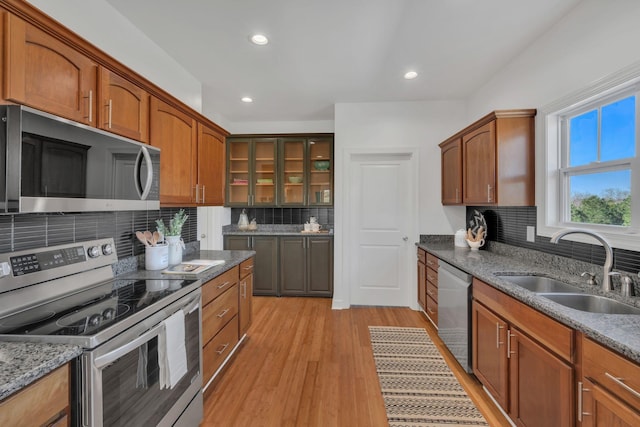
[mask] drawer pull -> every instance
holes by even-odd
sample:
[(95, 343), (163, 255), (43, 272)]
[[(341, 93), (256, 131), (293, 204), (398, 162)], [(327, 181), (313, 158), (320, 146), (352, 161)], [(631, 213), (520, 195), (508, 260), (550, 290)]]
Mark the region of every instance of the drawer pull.
[(427, 290), (427, 293), (431, 296), (435, 295), (434, 294), (431, 290)]
[(616, 383), (635, 396), (635, 397), (640, 398), (640, 393), (632, 388), (628, 385), (623, 382), (625, 380), (622, 378), (616, 377), (612, 375), (607, 372), (605, 372), (605, 376), (606, 376), (611, 379)]
[(435, 312), (429, 308), (427, 308), (427, 311), (431, 314), (435, 314)]
[(223, 317), (228, 313), (230, 309), (228, 309), (228, 308), (224, 310), (217, 315), (218, 318), (222, 318)]
[(427, 279), (432, 282), (435, 282), (435, 280), (432, 276), (428, 275), (427, 274)]
[(217, 286), (217, 289), (221, 289), (225, 287), (231, 283), (228, 281), (225, 282)]
[(249, 266), (246, 266), (245, 265), (244, 270), (249, 270), (253, 269), (254, 266), (252, 265), (247, 265)]
[(431, 266), (435, 264), (431, 261), (427, 260), (427, 264)]
[(501, 344), (503, 344), (504, 343), (500, 341), (500, 329), (502, 329), (505, 327), (501, 326), (497, 321), (496, 323), (496, 348), (499, 348)]
[(216, 350), (216, 353), (220, 355), (225, 352), (229, 345), (229, 343), (225, 343), (227, 344), (222, 345), (220, 349)]

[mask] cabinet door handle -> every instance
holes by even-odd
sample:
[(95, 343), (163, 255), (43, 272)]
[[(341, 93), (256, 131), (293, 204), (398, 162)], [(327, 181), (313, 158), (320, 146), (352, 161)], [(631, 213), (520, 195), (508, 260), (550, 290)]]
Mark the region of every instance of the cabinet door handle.
[(109, 99), (108, 104), (108, 128), (111, 129), (112, 127), (112, 99)]
[(515, 351), (511, 351), (511, 338), (514, 337), (518, 337), (509, 330), (507, 332), (507, 357), (511, 359), (511, 355), (516, 353)]
[(88, 99), (88, 116), (85, 116), (88, 118), (88, 122), (91, 123), (92, 123), (92, 119), (93, 113), (92, 111), (93, 107), (93, 90), (89, 90), (88, 96), (86, 97), (84, 97)]
[(489, 183), (487, 186), (487, 202), (492, 202), (491, 192), (492, 188), (492, 187)]
[(202, 185), (202, 202), (200, 203), (205, 203), (205, 187), (206, 186)]
[(230, 309), (228, 308), (226, 309), (225, 309), (221, 312), (218, 314), (217, 315), (218, 318), (222, 318), (228, 313)]
[(500, 339), (500, 330), (505, 328), (503, 327), (505, 326), (501, 326), (499, 322), (496, 322), (496, 348), (499, 348), (501, 344), (504, 344), (504, 342), (501, 342)]
[(230, 343), (227, 343), (223, 345), (218, 349), (220, 350), (216, 350), (216, 353), (220, 355), (228, 348), (229, 344)]
[(195, 203), (199, 203), (198, 196), (198, 184), (196, 184), (194, 188), (195, 194)]
[(640, 393), (628, 385), (624, 383), (624, 379), (619, 377), (616, 377), (607, 372), (605, 372), (605, 376), (609, 378), (629, 392), (633, 394), (636, 398), (640, 398)]
[(244, 281), (240, 283), (241, 291), (241, 298), (246, 298), (246, 281)]
[(459, 195), (459, 190), (460, 189), (456, 188), (456, 203), (459, 203), (460, 202)]
[(583, 392), (590, 392), (590, 389), (585, 388), (584, 389), (583, 384), (580, 380), (580, 382), (578, 382), (578, 419), (579, 421), (583, 421), (583, 416), (589, 416), (592, 414), (587, 412), (583, 412)]
[(221, 289), (225, 287), (230, 283), (229, 281), (225, 281), (225, 282), (217, 286), (217, 289)]

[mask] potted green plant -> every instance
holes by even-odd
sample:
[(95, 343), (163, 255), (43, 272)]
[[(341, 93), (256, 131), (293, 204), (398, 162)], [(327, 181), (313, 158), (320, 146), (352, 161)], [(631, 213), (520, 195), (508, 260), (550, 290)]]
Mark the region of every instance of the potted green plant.
[(183, 209), (179, 210), (169, 222), (168, 228), (164, 223), (165, 222), (161, 219), (156, 220), (157, 230), (167, 242), (169, 246), (169, 265), (176, 265), (182, 263), (182, 252), (185, 247), (181, 235), (182, 228), (188, 217)]

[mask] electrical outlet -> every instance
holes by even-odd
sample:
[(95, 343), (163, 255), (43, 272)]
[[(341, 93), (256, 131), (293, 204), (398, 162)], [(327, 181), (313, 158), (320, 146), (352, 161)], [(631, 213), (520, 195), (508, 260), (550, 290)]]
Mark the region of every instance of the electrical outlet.
[(535, 242), (535, 227), (533, 226), (527, 226), (527, 236), (526, 238), (528, 242)]

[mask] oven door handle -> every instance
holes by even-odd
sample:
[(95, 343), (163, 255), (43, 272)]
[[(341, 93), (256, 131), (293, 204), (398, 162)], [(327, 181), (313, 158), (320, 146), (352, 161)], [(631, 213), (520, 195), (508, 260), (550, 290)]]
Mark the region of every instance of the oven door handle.
[(125, 355), (134, 349), (149, 341), (159, 335), (159, 334), (164, 327), (164, 323), (161, 323), (124, 345), (96, 358), (93, 364), (97, 369), (101, 369), (121, 357)]

